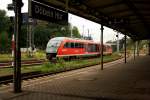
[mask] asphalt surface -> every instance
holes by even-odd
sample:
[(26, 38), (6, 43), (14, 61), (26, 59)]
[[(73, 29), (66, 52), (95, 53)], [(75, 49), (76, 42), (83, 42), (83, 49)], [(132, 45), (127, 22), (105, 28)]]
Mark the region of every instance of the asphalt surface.
[[(100, 65), (90, 67), (63, 73), (61, 73), (56, 75), (41, 77), (41, 78), (24, 81), (23, 82), (23, 92), (18, 94), (14, 94), (11, 89), (6, 86), (0, 86), (0, 100), (150, 100), (150, 56), (139, 56), (141, 57), (137, 57), (135, 61), (131, 59), (125, 64), (123, 63), (123, 59), (119, 61), (110, 63), (104, 65), (104, 71), (100, 70)], [(12, 84), (10, 84), (10, 87), (12, 87)]]

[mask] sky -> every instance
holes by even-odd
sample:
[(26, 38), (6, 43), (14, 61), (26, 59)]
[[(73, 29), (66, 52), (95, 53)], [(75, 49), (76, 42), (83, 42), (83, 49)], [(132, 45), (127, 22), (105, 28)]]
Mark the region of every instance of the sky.
[[(101, 25), (96, 23), (83, 18), (77, 16), (72, 14), (69, 14), (69, 18), (68, 18), (70, 23), (71, 23), (72, 26), (74, 26), (78, 27), (79, 31), (81, 35), (88, 36), (88, 30), (89, 32), (89, 33), (92, 37), (94, 41), (99, 42), (100, 42), (100, 37), (101, 31), (100, 29)], [(117, 40), (117, 36), (116, 38), (117, 33), (113, 30), (107, 27), (104, 27), (104, 43), (110, 40), (115, 41), (113, 40)], [(1, 9), (6, 11), (8, 16), (10, 16), (14, 15), (14, 12), (12, 11), (8, 11), (7, 9), (7, 5), (13, 2), (11, 1), (13, 0), (0, 0), (0, 9)], [(22, 0), (24, 4), (24, 6), (22, 8), (22, 12), (28, 12), (28, 0)], [(124, 36), (121, 34), (119, 34), (119, 38), (121, 38)]]

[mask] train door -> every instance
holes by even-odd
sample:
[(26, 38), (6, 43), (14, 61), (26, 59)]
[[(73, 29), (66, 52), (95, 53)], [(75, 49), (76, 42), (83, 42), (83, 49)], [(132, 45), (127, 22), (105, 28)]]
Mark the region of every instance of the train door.
[(86, 43), (84, 45), (86, 55), (88, 52), (88, 43)]

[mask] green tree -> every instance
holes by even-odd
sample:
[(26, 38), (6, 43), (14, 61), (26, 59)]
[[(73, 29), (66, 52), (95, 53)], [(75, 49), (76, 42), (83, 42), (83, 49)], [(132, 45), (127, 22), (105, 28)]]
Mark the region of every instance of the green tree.
[(8, 33), (6, 32), (2, 32), (0, 35), (0, 53), (6, 53), (10, 51), (11, 49), (11, 41), (8, 37)]
[(39, 25), (35, 27), (34, 32), (34, 43), (36, 47), (37, 48), (41, 49), (45, 49), (46, 47), (46, 45), (50, 38), (50, 30), (46, 28), (48, 27), (44, 26)]
[(0, 10), (0, 52), (3, 53), (10, 51), (11, 42), (11, 38), (10, 37), (9, 38), (10, 34), (8, 31), (10, 24), (10, 22), (9, 17), (6, 16), (6, 12), (4, 10)]
[(6, 12), (4, 10), (0, 10), (0, 33), (8, 30), (10, 23), (9, 19), (6, 15)]
[[(39, 24), (35, 26), (37, 27), (34, 27), (34, 32), (33, 30), (34, 36), (34, 43), (36, 47), (37, 48), (41, 49), (45, 49), (46, 47), (46, 45), (51, 38), (56, 37), (70, 37), (71, 30), (69, 29), (71, 29), (70, 26), (71, 28), (70, 24), (66, 25), (60, 25), (52, 23), (43, 22), (39, 22), (41, 23), (37, 23)], [(73, 27), (73, 31), (72, 29), (73, 35), (74, 37), (78, 38), (82, 37), (80, 35), (77, 27)]]
[(70, 24), (66, 25), (60, 25), (52, 23), (48, 23), (47, 27), (50, 31), (51, 32), (50, 36), (52, 33), (52, 37), (70, 37), (70, 32), (71, 32), (70, 28)]
[(73, 36), (73, 37), (80, 38), (81, 38), (81, 36), (77, 27), (75, 25), (72, 30)]

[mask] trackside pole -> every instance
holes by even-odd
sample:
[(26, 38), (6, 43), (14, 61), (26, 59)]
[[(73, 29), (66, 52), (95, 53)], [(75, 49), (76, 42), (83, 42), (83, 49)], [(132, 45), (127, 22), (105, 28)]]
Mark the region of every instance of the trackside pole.
[(134, 40), (134, 59), (135, 61), (135, 56), (136, 46), (136, 42)]
[(12, 36), (12, 42), (11, 40), (12, 44), (11, 43), (12, 46), (12, 65), (14, 68), (14, 54), (15, 44), (14, 33)]
[(125, 51), (124, 56), (125, 54), (125, 59), (124, 59), (126, 64), (127, 60), (126, 62), (126, 41), (127, 35), (125, 34), (124, 47), (125, 45)]
[(150, 41), (149, 39), (148, 48), (148, 55), (150, 55)]
[(119, 50), (120, 45), (119, 47), (119, 33), (118, 31), (116, 36), (117, 38), (117, 53), (121, 52)]
[(104, 29), (102, 23), (101, 25), (101, 70), (103, 70), (103, 31)]
[(137, 56), (139, 56), (139, 47), (140, 41), (138, 39), (137, 44)]
[(20, 41), (21, 25), (21, 17), (22, 19), (21, 12), (21, 8), (23, 5), (22, 0), (13, 0), (15, 15), (15, 23), (14, 30), (15, 34), (14, 32), (15, 45), (14, 52), (15, 50), (14, 55), (14, 73), (13, 77), (14, 87), (14, 92), (17, 93), (21, 92), (21, 56), (20, 45)]

